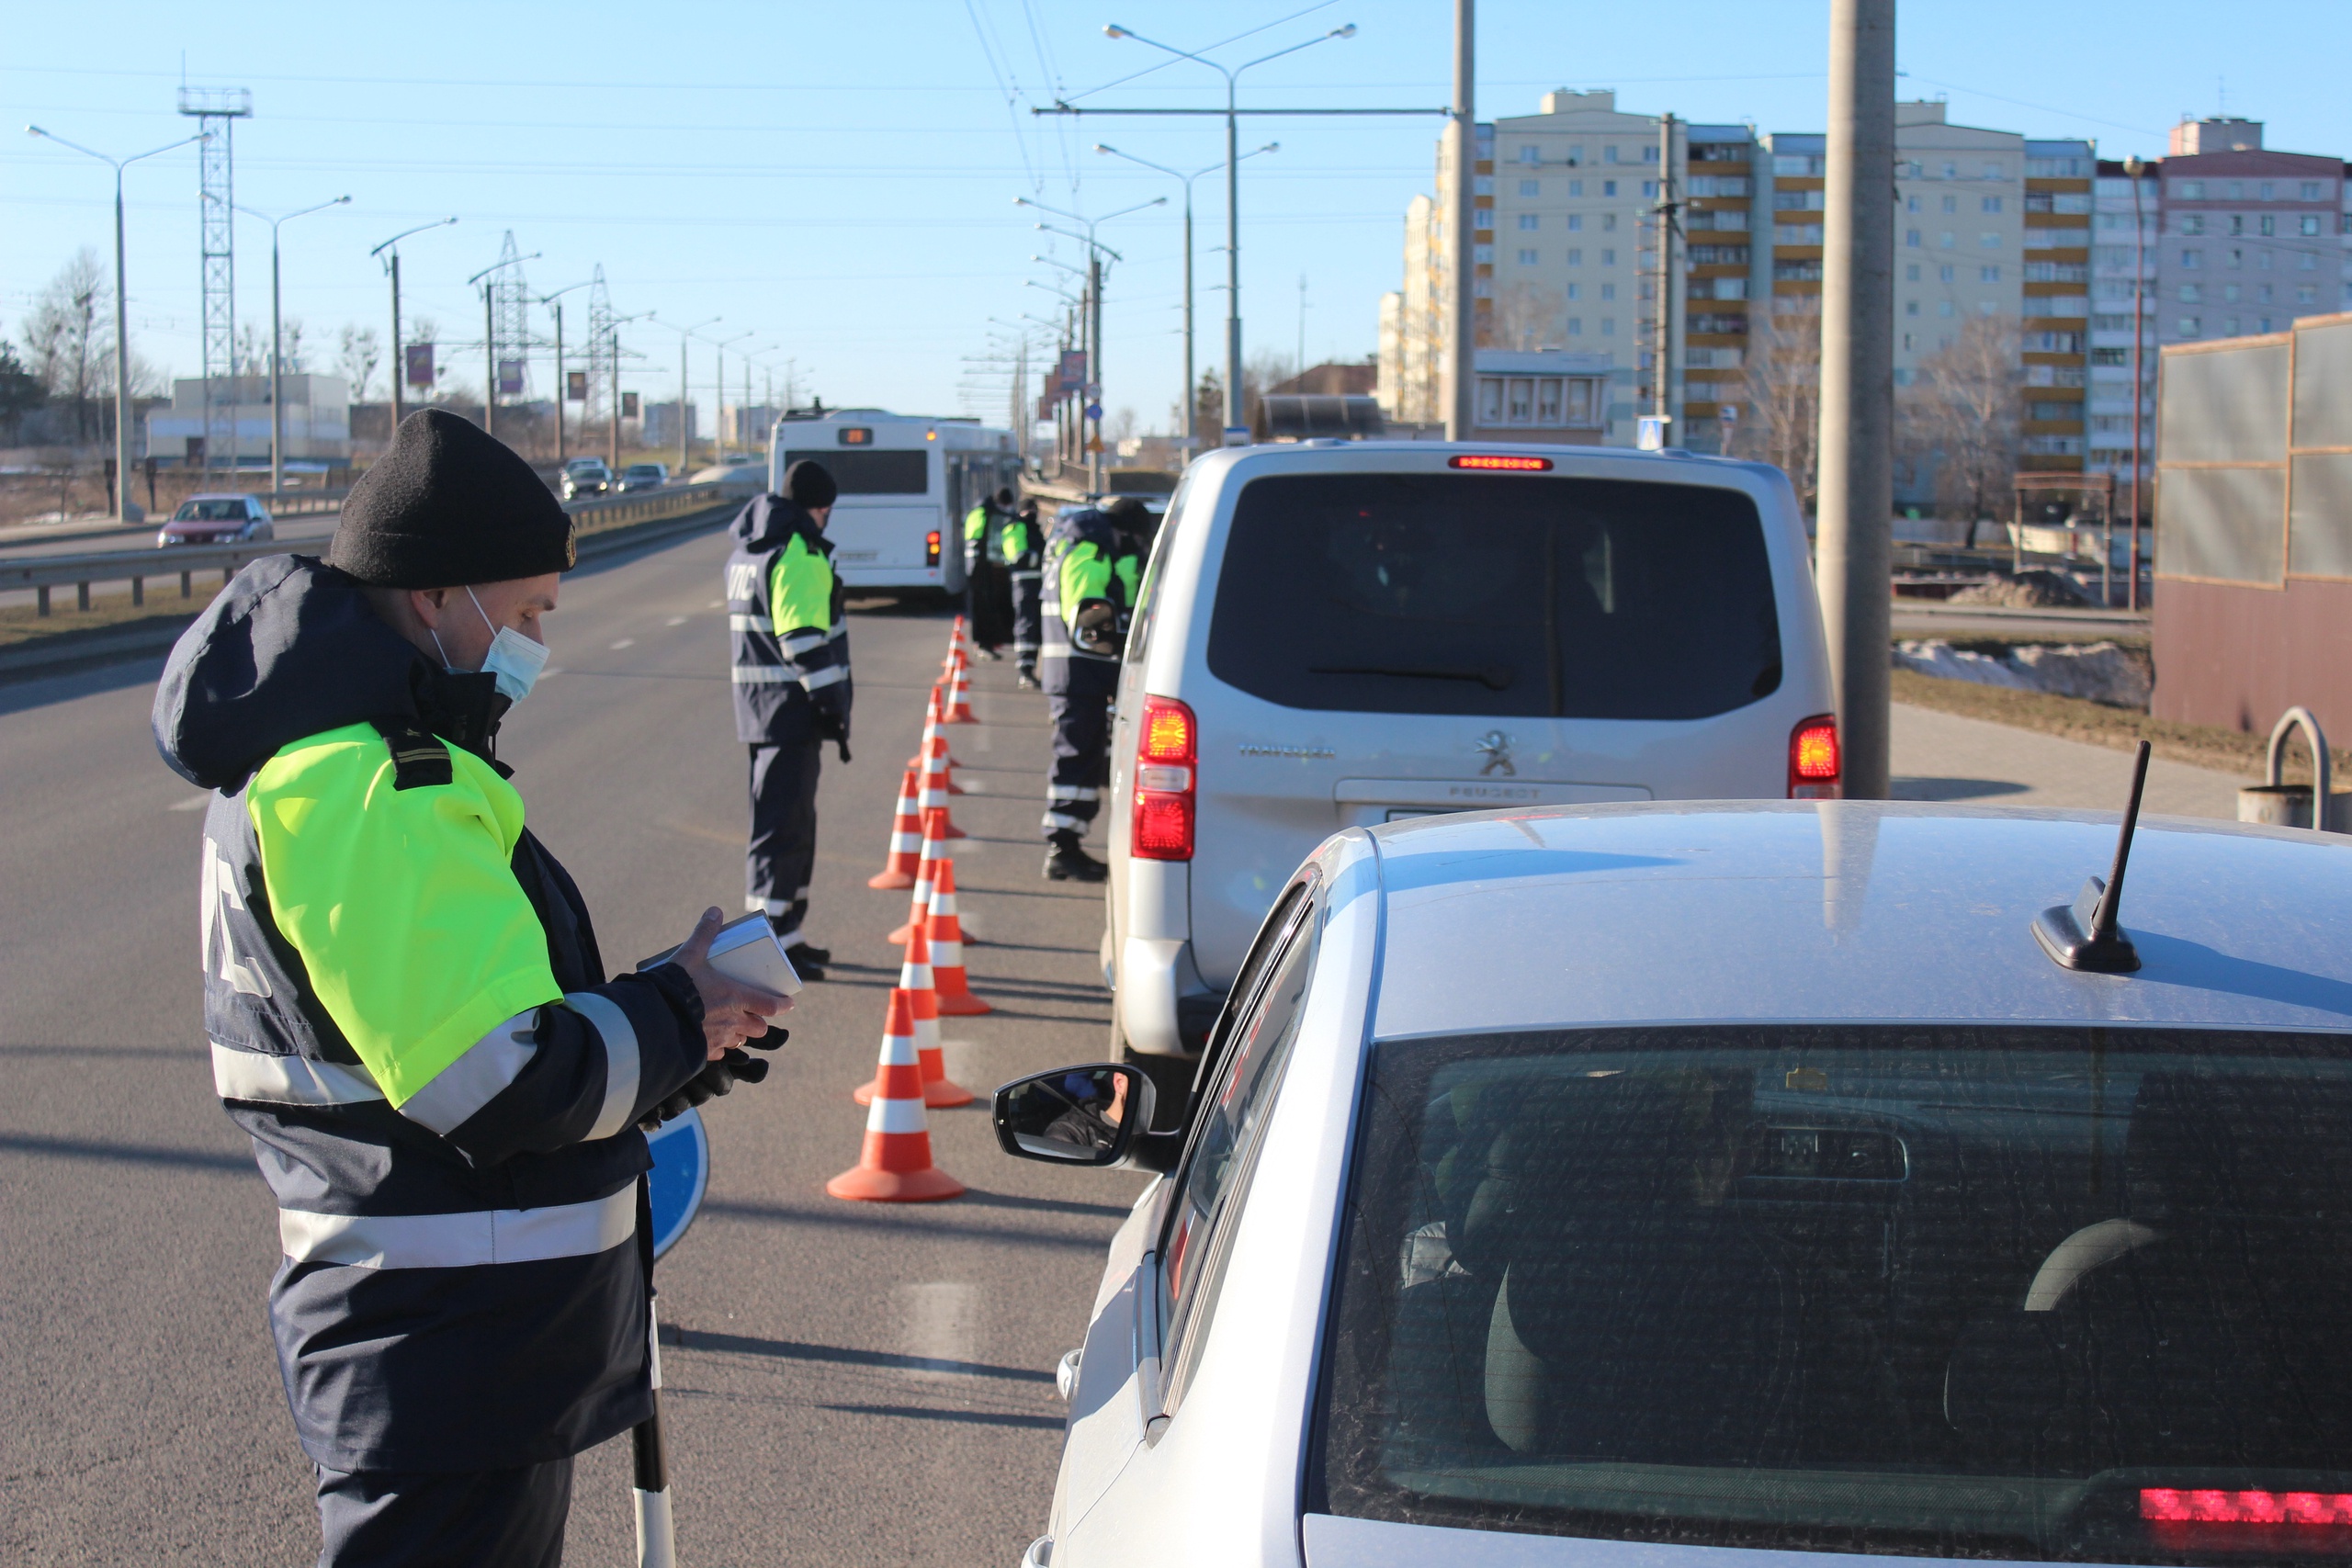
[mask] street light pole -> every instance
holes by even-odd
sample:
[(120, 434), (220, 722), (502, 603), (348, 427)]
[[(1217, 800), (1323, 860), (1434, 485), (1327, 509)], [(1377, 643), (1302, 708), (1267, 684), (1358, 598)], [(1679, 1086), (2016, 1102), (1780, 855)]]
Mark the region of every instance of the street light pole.
[(1476, 421), (1476, 309), (1475, 170), (1476, 159), (1474, 0), (1455, 0), (1453, 78), (1447, 154), (1450, 209), (1446, 214), (1453, 264), (1447, 309), (1448, 340), (1442, 381), (1446, 438), (1452, 441), (1472, 440)]
[(565, 462), (568, 455), (564, 420), (564, 407), (568, 391), (565, 369), (563, 315), (560, 299), (565, 294), (591, 285), (592, 279), (558, 289), (538, 298), (538, 302), (550, 308), (554, 321), (554, 356), (556, 446), (559, 468)]
[(115, 355), (116, 361), (115, 483), (111, 512), (119, 520), (127, 523), (142, 520), (144, 513), (133, 502), (129, 460), (129, 390), (123, 169), (130, 164), (209, 139), (209, 133), (201, 133), (119, 161), (31, 125), (27, 126), (28, 134), (92, 156), (111, 165), (115, 175)]
[(723, 320), (723, 316), (716, 316), (681, 330), (680, 395), (677, 407), (679, 432), (679, 468), (682, 476), (690, 463), (690, 434), (687, 418), (688, 378), (688, 355), (687, 340), (695, 332)]
[(273, 499), (283, 492), (283, 468), (282, 322), (279, 229), (284, 222), (351, 202), (348, 195), (276, 219), (255, 209), (238, 206), (237, 209), (269, 223), (272, 234), (272, 325), (270, 386), (272, 418), (270, 454)]
[[(485, 393), (483, 427), (486, 434), (495, 434), (494, 418), (498, 386), (497, 341), (495, 324), (495, 283), (486, 280), (511, 263), (503, 259), (468, 279), (469, 286), (480, 282), (483, 289), (485, 315)], [(513, 265), (541, 258), (541, 252), (514, 259)]]
[[(1238, 78), (1245, 71), (1330, 39), (1351, 38), (1358, 30), (1351, 22), (1316, 38), (1229, 69), (1201, 55), (1161, 43), (1114, 24), (1102, 29), (1111, 39), (1131, 39), (1180, 58), (1207, 66), (1224, 76), (1227, 88), (1226, 117), (1227, 208), (1227, 374), (1225, 425), (1228, 432), (1243, 423), (1242, 367), (1242, 328), (1238, 303)], [(1471, 0), (1457, 0), (1457, 6), (1466, 9)]]
[[(1106, 145), (1096, 144), (1096, 153), (1111, 155), (1178, 179), (1183, 186), (1183, 335), (1184, 392), (1182, 404), (1187, 461), (1200, 450), (1195, 379), (1193, 181), (1225, 165), (1214, 164), (1188, 175)], [(1241, 156), (1245, 159), (1279, 150), (1279, 142), (1270, 142)]]
[(2126, 607), (2136, 612), (2139, 607), (2139, 581), (2141, 548), (2143, 375), (2143, 363), (2145, 236), (2142, 186), (2144, 162), (2135, 154), (2126, 157), (2123, 168), (2132, 184), (2134, 214), (2133, 340), (2132, 354), (2132, 377), (2131, 513)]
[[(1089, 256), (1088, 288), (1091, 306), (1086, 314), (1089, 390), (1083, 389), (1080, 396), (1091, 398), (1093, 433), (1090, 446), (1100, 446), (1102, 400), (1105, 384), (1101, 370), (1102, 290), (1105, 274), (1100, 262), (1107, 254), (1114, 262), (1125, 259), (1118, 253), (1098, 243), (1093, 235), (1102, 223), (1167, 203), (1162, 197), (1091, 220), (1023, 197), (1015, 197), (1015, 205), (1029, 207), (1084, 225), (1085, 233), (1078, 234), (1041, 222), (1035, 228), (1079, 240), (1087, 246)], [(1090, 452), (1092, 487), (1099, 494), (1102, 467), (1099, 452)]]
[(733, 337), (714, 344), (716, 358), (713, 455), (715, 464), (723, 464), (726, 441), (724, 395), (725, 391), (724, 348), (757, 335), (756, 331), (748, 331)]
[(432, 223), (423, 224), (396, 235), (374, 247), (369, 254), (376, 257), (390, 249), (390, 254), (386, 265), (390, 283), (391, 338), (389, 351), (392, 360), (391, 376), (390, 421), (395, 433), (402, 418), (405, 369), (404, 349), (401, 341), (401, 315), (399, 241), (434, 228), (455, 224), (458, 220), (455, 215)]

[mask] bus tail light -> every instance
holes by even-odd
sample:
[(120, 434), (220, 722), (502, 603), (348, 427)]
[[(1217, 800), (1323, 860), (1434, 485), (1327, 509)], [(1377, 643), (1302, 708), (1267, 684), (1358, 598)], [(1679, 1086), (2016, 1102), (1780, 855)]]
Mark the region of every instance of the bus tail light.
[(1790, 799), (1834, 799), (1841, 797), (1841, 752), (1835, 715), (1819, 715), (1803, 720), (1792, 732), (1789, 744), (1787, 795)]
[(940, 563), (942, 549), (942, 533), (937, 530), (931, 530), (925, 536), (926, 568), (936, 568)]
[(1131, 825), (1131, 852), (1138, 859), (1189, 862), (1194, 851), (1195, 791), (1198, 741), (1196, 719), (1188, 705), (1177, 699), (1146, 695), (1140, 724)]

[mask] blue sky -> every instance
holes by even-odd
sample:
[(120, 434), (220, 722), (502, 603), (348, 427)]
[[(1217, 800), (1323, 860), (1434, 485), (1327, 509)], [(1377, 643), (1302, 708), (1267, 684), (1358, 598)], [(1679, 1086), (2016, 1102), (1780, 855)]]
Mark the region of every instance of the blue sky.
[[(387, 286), (368, 247), (401, 229), (454, 212), (462, 221), (403, 246), (407, 313), (438, 320), (446, 338), (479, 337), (481, 307), (464, 279), (492, 262), (511, 228), (540, 293), (605, 271), (616, 307), (746, 341), (831, 401), (1002, 417), (1003, 394), (966, 361), (989, 355), (990, 323), (1057, 311), (1039, 253), (1077, 261), (1077, 245), (1034, 231), (1015, 196), (1094, 215), (1170, 194), (1170, 204), (1101, 230), (1125, 254), (1107, 292), (1106, 402), (1163, 425), (1179, 395), (1182, 253), (1174, 182), (1091, 152), (1097, 141), (1189, 171), (1222, 158), (1218, 119), (1037, 120), (1027, 108), (1060, 94), (1103, 105), (1218, 106), (1220, 78), (1182, 61), (1094, 93), (1165, 58), (1100, 31), (1110, 21), (1176, 45), (1236, 64), (1352, 21), (1361, 30), (1243, 76), (1243, 105), (1442, 107), (1450, 75), (1450, 1), (863, 0), (858, 4), (561, 4), (302, 6), (249, 3), (225, 10), (182, 3), (16, 6), (0, 65), (0, 124), (32, 123), (119, 155), (182, 134), (173, 98), (179, 79), (251, 87), (256, 113), (237, 133), (239, 203), (278, 212), (350, 193), (354, 204), (286, 227), (286, 306), (321, 346), (347, 321), (387, 329)], [(2267, 121), (2272, 147), (2352, 156), (2352, 101), (2340, 82), (2352, 25), (2346, 0), (2269, 0), (2258, 7), (1909, 0), (1900, 21), (1905, 96), (1949, 96), (1952, 119), (2042, 136), (2096, 136), (2104, 156), (2161, 153), (2168, 124), (2221, 108)], [(1532, 112), (1547, 88), (1615, 86), (1625, 108), (1792, 131), (1822, 128), (1826, 0), (1684, 0), (1674, 7), (1562, 0), (1486, 0), (1480, 9), (1480, 117)], [(1249, 347), (1296, 352), (1303, 276), (1307, 358), (1362, 357), (1374, 348), (1378, 296), (1397, 285), (1402, 209), (1430, 184), (1436, 119), (1245, 119), (1243, 145), (1283, 143), (1242, 171), (1242, 306)], [(0, 332), (15, 337), (31, 298), (79, 245), (108, 249), (110, 178), (101, 164), (13, 132), (0, 145)], [(138, 165), (129, 178), (132, 337), (141, 355), (187, 375), (199, 367), (197, 168), (192, 149)], [(1196, 183), (1201, 364), (1216, 360), (1224, 311), (1222, 178)], [(653, 323), (631, 328), (628, 384), (662, 397), (676, 388), (679, 336)], [(266, 228), (239, 222), (239, 318), (266, 321)], [(692, 376), (707, 388), (711, 350), (695, 345)]]

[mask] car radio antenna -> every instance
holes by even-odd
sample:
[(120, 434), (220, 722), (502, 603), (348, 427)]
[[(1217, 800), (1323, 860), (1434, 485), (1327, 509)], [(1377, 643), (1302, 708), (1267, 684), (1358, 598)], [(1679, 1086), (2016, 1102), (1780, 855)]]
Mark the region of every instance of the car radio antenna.
[(2126, 869), (2143, 796), (2151, 748), (2144, 739), (2137, 744), (2130, 795), (2121, 822), (2109, 876), (2104, 883), (2095, 876), (2089, 879), (2074, 905), (2047, 908), (2033, 922), (2036, 941), (2054, 962), (2066, 968), (2092, 973), (2119, 974), (2137, 971), (2143, 964), (2132, 942), (2120, 928), (2120, 910)]

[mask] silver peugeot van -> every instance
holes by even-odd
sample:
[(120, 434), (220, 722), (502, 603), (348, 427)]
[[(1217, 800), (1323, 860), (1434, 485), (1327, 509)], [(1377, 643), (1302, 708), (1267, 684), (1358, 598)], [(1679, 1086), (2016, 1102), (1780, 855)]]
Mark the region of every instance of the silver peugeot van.
[(1579, 447), (1333, 441), (1218, 450), (1192, 464), (1168, 508), (1136, 599), (1113, 736), (1105, 976), (1115, 989), (1114, 1038), (1154, 1076), (1182, 1082), (1264, 915), (1298, 864), (1335, 830), (1441, 812), (1652, 799), (1834, 797), (1841, 772), (1828, 670), (1802, 514), (1785, 476), (1766, 465), (1684, 455)]

